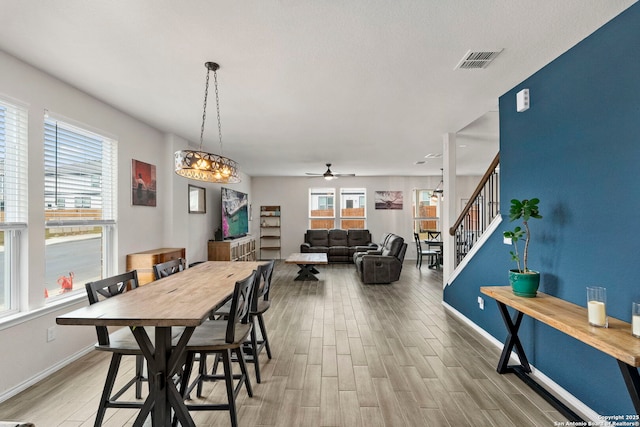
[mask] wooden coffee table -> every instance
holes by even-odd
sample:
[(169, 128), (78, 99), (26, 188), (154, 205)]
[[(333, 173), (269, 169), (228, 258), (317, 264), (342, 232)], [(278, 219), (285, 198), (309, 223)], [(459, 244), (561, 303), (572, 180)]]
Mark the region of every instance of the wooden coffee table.
[(293, 280), (300, 281), (318, 281), (316, 275), (320, 272), (314, 267), (317, 265), (324, 265), (328, 264), (327, 253), (292, 253), (285, 261), (285, 263), (292, 264), (297, 264), (300, 269), (297, 277)]

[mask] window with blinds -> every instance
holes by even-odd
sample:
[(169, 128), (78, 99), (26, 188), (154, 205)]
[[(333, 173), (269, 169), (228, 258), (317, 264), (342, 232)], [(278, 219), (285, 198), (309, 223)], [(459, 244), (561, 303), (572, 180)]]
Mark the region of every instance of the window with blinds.
[(309, 195), (309, 229), (330, 229), (335, 228), (335, 207), (334, 203), (335, 197), (335, 189), (331, 188), (311, 188)]
[(84, 283), (101, 279), (108, 276), (108, 267), (111, 263), (113, 231), (116, 223), (116, 178), (117, 142), (112, 139), (62, 121), (46, 118), (44, 126), (44, 203), (46, 228), (45, 267), (45, 298), (51, 299), (79, 292), (84, 288)]
[(80, 224), (106, 224), (115, 222), (116, 216), (114, 191), (116, 158), (115, 153), (116, 144), (114, 140), (102, 136), (59, 121), (48, 119), (45, 122), (44, 154), (45, 170), (45, 201), (46, 222), (48, 226)]
[(345, 230), (352, 229), (366, 229), (366, 188), (340, 188), (340, 201), (341, 205), (340, 214), (340, 228)]
[(28, 112), (26, 108), (0, 99), (0, 270), (0, 316), (11, 314), (17, 311), (20, 305), (18, 298), (20, 294), (18, 287), (19, 282), (20, 261), (18, 252), (21, 235), (20, 231), (27, 227), (27, 181), (28, 175), (27, 146)]
[(430, 239), (440, 235), (439, 206), (439, 200), (436, 193), (430, 189), (413, 189), (414, 198), (413, 209), (414, 233), (418, 233), (421, 239)]

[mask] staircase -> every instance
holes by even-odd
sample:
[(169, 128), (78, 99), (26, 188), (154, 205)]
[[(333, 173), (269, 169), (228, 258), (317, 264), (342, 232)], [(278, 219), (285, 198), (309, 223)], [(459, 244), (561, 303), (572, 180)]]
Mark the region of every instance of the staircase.
[(460, 264), (500, 212), (499, 205), (500, 196), (499, 192), (500, 188), (499, 175), (499, 152), (490, 165), (454, 224), (449, 230), (450, 235), (454, 236), (455, 246), (455, 262), (454, 269)]

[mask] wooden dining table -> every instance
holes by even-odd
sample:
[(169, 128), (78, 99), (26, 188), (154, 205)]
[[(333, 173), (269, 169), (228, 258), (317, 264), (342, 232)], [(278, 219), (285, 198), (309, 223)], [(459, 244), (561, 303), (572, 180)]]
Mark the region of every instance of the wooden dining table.
[[(242, 262), (208, 261), (122, 294), (57, 317), (56, 322), (61, 325), (120, 326), (131, 328), (134, 335), (148, 364), (149, 394), (133, 425), (141, 427), (151, 412), (152, 426), (170, 426), (172, 422), (172, 409), (182, 426), (196, 426), (172, 378), (179, 373), (184, 359), (186, 345), (194, 330), (208, 318), (211, 312), (220, 307), (232, 294), (236, 281), (246, 278), (260, 265), (267, 262)], [(184, 327), (177, 344), (172, 346), (172, 328)], [(155, 337), (149, 337), (144, 326), (155, 327)]]

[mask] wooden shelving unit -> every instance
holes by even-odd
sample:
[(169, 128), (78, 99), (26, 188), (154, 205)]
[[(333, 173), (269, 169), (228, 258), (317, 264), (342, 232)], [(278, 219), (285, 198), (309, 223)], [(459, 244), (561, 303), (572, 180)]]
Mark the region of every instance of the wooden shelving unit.
[(260, 207), (260, 259), (281, 259), (281, 213), (280, 206), (269, 205)]

